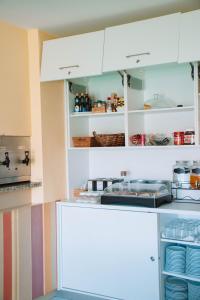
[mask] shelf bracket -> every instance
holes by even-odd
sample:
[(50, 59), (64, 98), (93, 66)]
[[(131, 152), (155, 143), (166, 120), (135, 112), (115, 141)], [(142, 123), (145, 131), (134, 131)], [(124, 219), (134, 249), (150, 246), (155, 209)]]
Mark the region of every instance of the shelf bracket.
[[(190, 63), (191, 71), (191, 76), (194, 81), (194, 64), (190, 62), (189, 65)], [(198, 63), (198, 79), (200, 79), (200, 63)]]
[[(126, 72), (127, 71), (123, 71), (126, 73), (127, 77), (127, 84), (129, 88), (138, 90), (142, 90), (143, 88), (143, 81), (141, 79), (134, 77)], [(118, 72), (120, 75), (122, 79), (122, 84), (124, 87), (124, 77), (122, 72), (118, 71)]]
[(79, 93), (85, 93), (87, 92), (87, 88), (84, 86), (76, 84), (70, 81), (69, 82), (69, 91), (74, 94)]
[(143, 81), (141, 79), (134, 77), (129, 74), (127, 74), (127, 83), (129, 88), (138, 90), (142, 90), (143, 88)]
[(194, 81), (194, 67), (193, 63), (189, 63), (191, 68), (191, 76)]

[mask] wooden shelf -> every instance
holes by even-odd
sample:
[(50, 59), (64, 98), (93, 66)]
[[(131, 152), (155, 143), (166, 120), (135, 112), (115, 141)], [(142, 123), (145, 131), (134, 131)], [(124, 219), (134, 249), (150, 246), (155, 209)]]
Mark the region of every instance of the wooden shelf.
[(161, 238), (160, 241), (164, 243), (174, 243), (183, 245), (198, 246), (200, 247), (200, 242), (198, 243), (199, 242), (194, 242), (182, 241), (170, 239)]
[(124, 112), (115, 112), (97, 113), (87, 112), (84, 112), (80, 113), (73, 113), (69, 116), (72, 118), (87, 117), (109, 117), (113, 116), (111, 117), (122, 115), (124, 115)]
[(129, 114), (138, 113), (154, 113), (171, 112), (177, 112), (190, 111), (194, 110), (194, 106), (187, 106), (183, 107), (177, 107), (167, 108), (153, 109), (149, 109), (143, 110), (145, 109), (138, 110), (134, 110), (128, 111)]
[(195, 277), (184, 274), (180, 274), (176, 273), (163, 271), (162, 274), (165, 275), (172, 276), (178, 278), (189, 280), (197, 282), (200, 282), (200, 277)]

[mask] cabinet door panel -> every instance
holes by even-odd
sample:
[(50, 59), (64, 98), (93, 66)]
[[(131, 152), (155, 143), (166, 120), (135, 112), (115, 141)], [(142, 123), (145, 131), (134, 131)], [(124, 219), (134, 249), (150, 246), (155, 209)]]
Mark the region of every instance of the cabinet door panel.
[(70, 289), (102, 295), (119, 299), (136, 300), (159, 299), (159, 284), (157, 236), (157, 217), (155, 214), (139, 213), (124, 211), (88, 208), (70, 207), (63, 206), (61, 212), (61, 245), (62, 253), (61, 258), (62, 281), (61, 286), (65, 289)]
[(200, 36), (199, 32), (200, 24), (200, 10), (196, 10), (191, 12), (185, 13), (181, 15), (180, 33), (179, 54), (179, 62), (186, 62), (199, 61), (200, 59)]
[(99, 31), (90, 33), (47, 41), (43, 45), (43, 50), (41, 72), (41, 80), (43, 81), (56, 80), (70, 78), (101, 74), (102, 70), (103, 43), (104, 39), (104, 31)]
[(108, 71), (125, 69), (129, 69), (135, 67), (165, 63), (178, 61), (178, 49), (179, 27), (179, 19), (180, 13), (156, 18), (113, 27), (106, 29), (105, 34), (104, 59), (103, 64), (103, 71)]

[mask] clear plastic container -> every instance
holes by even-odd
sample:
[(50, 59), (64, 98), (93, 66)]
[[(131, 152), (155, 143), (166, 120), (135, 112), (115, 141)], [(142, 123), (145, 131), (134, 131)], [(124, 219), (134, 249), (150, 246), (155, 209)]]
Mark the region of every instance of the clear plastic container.
[(141, 182), (136, 180), (130, 181), (127, 180), (122, 182), (116, 183), (110, 186), (105, 189), (105, 195), (122, 196), (128, 196), (132, 197), (133, 196), (145, 198), (156, 198), (162, 196), (168, 195), (170, 193), (166, 184), (158, 183), (148, 183), (141, 181)]

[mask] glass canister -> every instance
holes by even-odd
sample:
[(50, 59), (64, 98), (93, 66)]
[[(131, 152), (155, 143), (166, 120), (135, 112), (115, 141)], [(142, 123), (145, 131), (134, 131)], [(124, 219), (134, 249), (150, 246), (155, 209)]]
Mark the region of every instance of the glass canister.
[(187, 129), (184, 133), (184, 145), (194, 145), (195, 143), (195, 131), (192, 129)]
[(190, 181), (191, 187), (196, 189), (200, 189), (200, 160), (196, 161), (193, 161), (193, 164), (191, 170)]
[(183, 188), (188, 188), (190, 185), (190, 177), (191, 165), (190, 161), (176, 161), (176, 163), (174, 167), (173, 168), (173, 182), (177, 184), (179, 186)]

